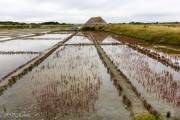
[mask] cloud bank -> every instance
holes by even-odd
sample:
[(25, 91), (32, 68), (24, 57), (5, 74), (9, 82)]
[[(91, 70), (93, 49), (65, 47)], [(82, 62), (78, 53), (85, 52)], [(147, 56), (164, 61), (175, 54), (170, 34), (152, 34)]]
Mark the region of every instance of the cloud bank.
[(0, 21), (4, 21), (8, 20), (10, 21), (31, 22), (36, 22), (53, 21), (73, 23), (84, 23), (89, 17), (96, 16), (101, 16), (108, 22), (129, 22), (133, 21), (148, 22), (153, 22), (160, 21), (158, 22), (176, 21), (180, 21), (180, 0), (17, 0), (0, 0)]

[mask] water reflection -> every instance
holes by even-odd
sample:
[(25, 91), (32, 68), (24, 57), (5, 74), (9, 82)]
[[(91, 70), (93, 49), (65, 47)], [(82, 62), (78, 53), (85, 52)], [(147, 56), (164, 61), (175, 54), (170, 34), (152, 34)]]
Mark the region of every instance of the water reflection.
[(81, 35), (77, 35), (75, 36), (67, 42), (64, 44), (91, 44), (94, 42)]
[[(168, 100), (172, 101), (173, 100), (177, 100), (173, 98), (179, 97), (174, 94), (178, 92), (179, 92), (179, 84), (178, 84), (180, 80), (180, 73), (173, 70), (174, 69), (169, 68), (158, 62), (146, 56), (131, 49), (126, 46), (121, 46), (113, 47), (109, 46), (111, 47), (103, 47), (108, 54), (112, 53), (111, 54), (110, 56), (117, 66), (130, 78), (134, 80), (138, 80), (139, 83), (142, 83), (143, 86), (146, 86), (146, 88), (148, 91), (152, 91), (152, 86), (156, 86), (156, 89), (159, 89), (155, 92), (160, 96), (167, 99)], [(174, 93), (172, 96), (169, 95), (169, 93)], [(178, 103), (180, 102), (180, 101), (175, 102)], [(155, 93), (154, 89), (153, 90)]]
[(40, 52), (51, 47), (59, 42), (63, 41), (64, 38), (68, 37), (68, 34), (61, 34), (58, 36), (61, 36), (61, 39), (57, 40), (21, 40), (23, 39), (19, 40), (14, 40), (1, 43), (0, 44), (0, 51), (31, 51)]
[[(72, 119), (83, 120), (97, 120), (101, 119), (106, 120), (117, 120), (121, 119), (128, 120), (130, 119), (130, 113), (126, 110), (121, 97), (119, 97), (118, 92), (110, 80), (110, 76), (107, 74), (106, 70), (100, 60), (94, 46), (83, 46), (78, 45), (74, 46), (63, 46), (61, 47), (43, 62), (43, 63), (16, 82), (12, 87), (6, 90), (2, 96), (0, 96), (0, 111), (3, 111), (4, 107), (7, 113), (15, 113), (16, 115), (22, 113), (29, 116), (24, 119), (57, 119), (68, 120)], [(14, 119), (14, 116), (9, 119)], [(116, 86), (118, 87), (118, 83)]]
[(116, 39), (112, 38), (112, 36), (108, 36), (101, 42), (104, 43), (122, 43)]
[[(102, 32), (91, 32), (91, 33), (96, 40), (98, 40), (99, 43), (102, 43), (105, 39), (106, 38), (109, 36), (108, 33)], [(91, 37), (91, 35), (90, 37), (88, 32), (85, 32), (82, 34), (90, 40), (93, 41)]]
[[(153, 102), (152, 98), (146, 93), (150, 93), (157, 98), (165, 100), (167, 102), (173, 103), (178, 106), (180, 105), (180, 73), (162, 64), (155, 60), (148, 57), (147, 56), (137, 52), (125, 45), (123, 46), (102, 46), (103, 48), (109, 56), (114, 63), (128, 78), (135, 87), (141, 92), (143, 97), (150, 99), (147, 101)], [(154, 103), (156, 102), (155, 100)]]
[[(83, 48), (81, 47), (68, 47), (65, 49), (63, 48), (55, 53), (49, 63), (42, 65), (39, 70), (36, 71), (36, 75), (32, 75), (32, 79), (35, 83), (33, 87), (33, 95), (35, 98), (37, 103), (38, 109), (44, 116), (48, 118), (57, 117), (61, 117), (65, 115), (75, 114), (77, 116), (90, 112), (93, 112), (94, 110), (95, 103), (98, 98), (98, 92), (100, 88), (100, 80), (97, 74), (97, 67), (96, 62), (91, 63), (95, 56), (94, 56), (92, 51), (95, 51), (90, 47)], [(88, 51), (89, 53), (88, 55), (84, 54)], [(71, 54), (67, 54), (71, 52)], [(70, 73), (67, 71), (71, 71)]]
[(61, 33), (51, 34), (47, 34), (39, 36), (31, 37), (34, 38), (38, 38), (36, 39), (41, 38), (53, 38), (51, 39), (56, 38), (62, 39), (70, 35), (69, 33), (63, 32)]
[(73, 78), (69, 78), (66, 76), (60, 76), (63, 77), (59, 80), (61, 81), (55, 81), (52, 83), (50, 83), (46, 86), (37, 91), (33, 91), (33, 94), (37, 102), (38, 107), (37, 107), (40, 112), (47, 118), (48, 118), (56, 117), (57, 115), (60, 117), (71, 114), (75, 114), (79, 116), (82, 114), (95, 111), (94, 110), (95, 102), (98, 98), (98, 91), (100, 87), (100, 83), (101, 82), (97, 81), (99, 83), (91, 83), (89, 79), (86, 83), (78, 80), (80, 79)]
[(37, 56), (39, 55), (37, 54), (27, 54), (29, 55), (25, 54), (12, 54), (14, 55), (8, 54), (0, 54), (0, 82), (2, 78), (3, 80), (3, 77), (7, 76), (8, 74), (19, 67), (32, 59)]

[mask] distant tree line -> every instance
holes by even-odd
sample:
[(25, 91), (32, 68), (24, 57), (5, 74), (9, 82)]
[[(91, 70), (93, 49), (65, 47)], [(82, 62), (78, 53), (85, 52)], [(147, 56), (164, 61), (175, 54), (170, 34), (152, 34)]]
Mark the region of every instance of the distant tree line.
[(51, 22), (47, 22), (37, 23), (28, 23), (20, 22), (6, 21), (0, 21), (0, 25), (71, 25), (67, 23)]
[(180, 22), (129, 22), (127, 23), (109, 23), (110, 25), (113, 24), (170, 24), (168, 25), (173, 24), (180, 24)]
[(15, 22), (9, 21), (0, 21), (0, 25), (26, 25), (26, 23)]
[(44, 25), (67, 25), (67, 23), (63, 23), (55, 22), (44, 22), (39, 24)]
[(128, 24), (180, 24), (180, 22), (131, 22)]

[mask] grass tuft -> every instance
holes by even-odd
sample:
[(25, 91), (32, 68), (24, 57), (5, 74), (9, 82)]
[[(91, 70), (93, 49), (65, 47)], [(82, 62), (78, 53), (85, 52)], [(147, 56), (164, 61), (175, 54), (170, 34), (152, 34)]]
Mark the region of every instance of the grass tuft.
[(134, 116), (136, 117), (132, 120), (163, 120), (158, 116), (157, 116), (147, 113), (145, 113), (140, 115)]

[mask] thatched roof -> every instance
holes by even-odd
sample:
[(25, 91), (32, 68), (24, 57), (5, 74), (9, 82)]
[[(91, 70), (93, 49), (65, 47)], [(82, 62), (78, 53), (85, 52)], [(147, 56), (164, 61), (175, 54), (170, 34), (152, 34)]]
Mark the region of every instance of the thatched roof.
[(94, 25), (103, 24), (107, 24), (105, 20), (100, 17), (92, 17), (84, 24), (89, 25)]

